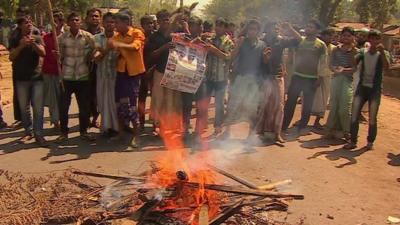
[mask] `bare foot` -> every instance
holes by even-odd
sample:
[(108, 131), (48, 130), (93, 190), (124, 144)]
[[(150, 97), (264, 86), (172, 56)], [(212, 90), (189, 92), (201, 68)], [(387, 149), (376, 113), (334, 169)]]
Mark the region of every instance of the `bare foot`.
[(285, 143), (285, 141), (279, 133), (277, 136), (276, 134), (275, 140), (276, 138), (276, 142), (281, 143)]

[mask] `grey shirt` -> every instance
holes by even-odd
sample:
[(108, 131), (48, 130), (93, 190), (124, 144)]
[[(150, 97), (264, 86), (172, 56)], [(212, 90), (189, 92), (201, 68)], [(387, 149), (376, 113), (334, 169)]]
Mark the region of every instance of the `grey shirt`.
[(258, 39), (254, 42), (252, 42), (248, 39), (245, 39), (241, 47), (240, 48), (239, 53), (237, 59), (236, 70), (237, 74), (243, 76), (250, 75), (254, 75), (259, 76), (262, 74), (263, 64), (263, 52), (266, 46), (264, 41)]

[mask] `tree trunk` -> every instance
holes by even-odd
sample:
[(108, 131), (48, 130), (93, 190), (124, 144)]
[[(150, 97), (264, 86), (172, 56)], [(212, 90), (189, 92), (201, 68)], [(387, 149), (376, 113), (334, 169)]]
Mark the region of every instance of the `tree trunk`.
[(320, 6), (320, 10), (319, 19), (324, 26), (328, 26), (333, 20), (336, 13), (337, 9), (342, 1), (343, 0), (336, 0), (332, 2), (331, 0), (323, 0)]

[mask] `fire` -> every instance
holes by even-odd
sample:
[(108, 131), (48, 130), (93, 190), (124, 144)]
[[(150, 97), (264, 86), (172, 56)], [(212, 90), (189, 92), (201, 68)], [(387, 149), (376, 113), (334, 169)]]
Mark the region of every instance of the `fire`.
[[(165, 144), (168, 153), (158, 159), (159, 165), (161, 170), (149, 177), (148, 183), (160, 188), (167, 189), (176, 188), (176, 196), (164, 199), (162, 204), (158, 206), (158, 210), (189, 208), (194, 209), (187, 216), (182, 213), (171, 215), (173, 217), (178, 216), (180, 220), (192, 225), (197, 225), (199, 221), (199, 217), (202, 206), (204, 212), (204, 207), (208, 207), (208, 219), (209, 221), (216, 217), (219, 211), (222, 198), (214, 191), (207, 190), (205, 187), (206, 184), (215, 184), (216, 180), (215, 173), (205, 165), (211, 161), (211, 156), (205, 151), (201, 152), (196, 158), (190, 159), (187, 151), (184, 147), (182, 138), (181, 119), (181, 115), (170, 115), (160, 119), (160, 132)], [(186, 183), (195, 184), (196, 187), (185, 185)]]

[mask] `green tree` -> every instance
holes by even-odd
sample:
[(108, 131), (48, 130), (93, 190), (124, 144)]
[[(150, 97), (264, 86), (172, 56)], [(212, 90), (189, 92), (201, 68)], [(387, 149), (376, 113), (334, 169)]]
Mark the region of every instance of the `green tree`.
[(335, 20), (336, 13), (341, 4), (344, 0), (306, 0), (302, 1), (296, 0), (282, 0), (278, 1), (270, 0), (253, 0), (250, 5), (248, 0), (234, 0), (230, 1), (220, 0), (214, 0), (205, 7), (204, 14), (208, 17), (223, 17), (236, 22), (242, 21), (247, 18), (254, 16), (259, 18), (263, 18), (267, 17), (272, 18), (276, 18), (280, 20), (290, 21), (296, 23), (303, 23), (312, 18), (318, 19), (323, 25), (328, 25)]
[(389, 22), (393, 16), (398, 12), (399, 6), (399, 1), (395, 0), (355, 0), (355, 9), (359, 17), (359, 21), (365, 23), (372, 22), (377, 29), (382, 29), (384, 24)]

